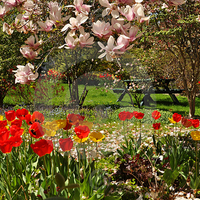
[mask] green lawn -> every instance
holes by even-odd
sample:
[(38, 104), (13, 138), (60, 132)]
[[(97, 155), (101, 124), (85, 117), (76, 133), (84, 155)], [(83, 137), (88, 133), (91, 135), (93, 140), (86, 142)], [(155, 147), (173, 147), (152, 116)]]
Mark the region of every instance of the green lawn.
[[(136, 105), (135, 101), (133, 97), (134, 104), (135, 102), (135, 107), (132, 106), (129, 95), (127, 93), (124, 97), (121, 102), (117, 102), (117, 100), (121, 94), (116, 94), (110, 89), (105, 89), (105, 87), (95, 86), (87, 86), (88, 92), (83, 105), (84, 108), (113, 108), (117, 109), (118, 108), (130, 110), (133, 110), (137, 108), (137, 103)], [(144, 106), (142, 108), (153, 110), (157, 109), (170, 112), (172, 113), (176, 112), (181, 114), (185, 116), (188, 114), (189, 108), (187, 98), (184, 96), (178, 95), (177, 98), (181, 104), (175, 106), (169, 95), (165, 94), (152, 94), (151, 96), (156, 103), (152, 104), (150, 107)], [(45, 98), (45, 94), (41, 97), (37, 97), (33, 95), (32, 102), (37, 103), (48, 105), (58, 106), (69, 105), (70, 103), (70, 98), (69, 89), (67, 84), (60, 84), (58, 89), (63, 86), (65, 88), (64, 92), (60, 92), (56, 93), (55, 91), (46, 89), (46, 93), (49, 99)], [(28, 100), (27, 99), (31, 99), (29, 94), (26, 95), (26, 102), (23, 98), (19, 99), (17, 95), (14, 95), (9, 92), (4, 100), (4, 104), (9, 106), (10, 105), (19, 105), (27, 104)], [(195, 115), (200, 117), (200, 99), (198, 96), (196, 99), (196, 110)], [(84, 85), (79, 85), (79, 95), (81, 95), (84, 89)], [(47, 85), (46, 88), (50, 88), (50, 85)], [(34, 91), (32, 88), (32, 94)], [(142, 96), (139, 98), (142, 99)]]

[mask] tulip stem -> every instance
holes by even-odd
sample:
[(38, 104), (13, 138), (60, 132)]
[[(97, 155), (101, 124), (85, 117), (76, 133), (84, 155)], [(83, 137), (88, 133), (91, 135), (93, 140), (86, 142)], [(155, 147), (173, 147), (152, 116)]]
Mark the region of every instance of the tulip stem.
[[(196, 183), (199, 182), (197, 180), (198, 176), (197, 172), (198, 174), (198, 159), (197, 146), (197, 141), (195, 141), (195, 145), (196, 159)], [(197, 191), (198, 185), (196, 184), (196, 189), (195, 198), (197, 194)]]
[(125, 136), (125, 131), (124, 120), (123, 122), (123, 132)]
[(68, 151), (66, 152), (67, 156), (67, 180), (69, 180), (69, 152)]
[(10, 178), (9, 167), (8, 154), (6, 154), (6, 157), (7, 169), (8, 181), (10, 185)]
[(43, 156), (44, 163), (45, 175), (45, 181), (46, 183), (45, 188), (47, 191), (48, 186), (47, 188), (47, 183), (46, 170), (47, 172), (46, 161), (45, 156)]
[(53, 187), (54, 178), (54, 171), (55, 167), (54, 162), (54, 154), (52, 150), (52, 159), (50, 153), (49, 155), (51, 170), (51, 179), (52, 177), (51, 184), (51, 191), (55, 192), (54, 191), (54, 185)]
[(97, 169), (97, 165), (98, 153), (98, 143), (96, 141), (96, 153), (95, 166), (96, 170)]
[[(79, 178), (78, 176), (79, 180), (79, 185), (81, 185), (81, 178), (80, 175), (81, 177), (80, 170), (80, 159), (81, 161), (80, 157), (80, 153), (79, 148), (77, 148), (78, 162), (78, 168)], [(82, 199), (81, 194), (81, 187), (79, 187), (80, 197), (80, 199)], [(82, 143), (82, 138), (81, 141)], [(80, 148), (80, 143), (79, 146)]]

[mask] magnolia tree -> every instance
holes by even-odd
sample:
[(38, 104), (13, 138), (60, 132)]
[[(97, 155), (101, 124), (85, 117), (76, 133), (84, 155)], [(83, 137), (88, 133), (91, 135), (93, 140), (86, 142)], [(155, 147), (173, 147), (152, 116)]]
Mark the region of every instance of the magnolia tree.
[[(15, 30), (26, 34), (31, 33), (32, 35), (24, 42), (25, 44), (21, 46), (20, 51), (24, 57), (29, 61), (26, 66), (18, 65), (15, 74), (15, 82), (18, 83), (25, 84), (35, 80), (38, 76), (38, 70), (40, 65), (34, 66), (32, 62), (36, 59), (46, 60), (44, 58), (51, 54), (54, 49), (60, 49), (64, 48), (69, 49), (75, 49), (78, 47), (82, 48), (87, 47), (91, 48), (96, 41), (100, 48), (98, 58), (102, 58), (106, 57), (107, 62), (115, 60), (120, 68), (120, 64), (117, 58), (122, 54), (133, 47), (136, 39), (142, 35), (144, 26), (148, 25), (150, 17), (154, 10), (161, 9), (163, 5), (167, 6), (169, 10), (176, 10), (178, 6), (186, 2), (182, 0), (163, 0), (158, 1), (152, 0), (146, 2), (142, 0), (101, 0), (97, 1), (93, 0), (74, 0), (74, 2), (66, 1), (25, 0), (3, 0), (0, 6), (0, 17), (3, 19), (5, 15), (10, 15), (13, 19), (14, 11), (18, 10), (18, 14), (15, 17), (13, 22), (9, 24), (4, 22), (2, 30), (11, 35)], [(51, 44), (47, 54), (45, 54), (43, 50), (47, 44)]]

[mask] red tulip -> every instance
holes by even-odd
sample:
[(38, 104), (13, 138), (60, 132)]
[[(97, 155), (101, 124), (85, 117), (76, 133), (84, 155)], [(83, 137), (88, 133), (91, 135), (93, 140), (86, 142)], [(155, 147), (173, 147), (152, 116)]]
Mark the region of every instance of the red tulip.
[(19, 147), (21, 144), (23, 142), (21, 137), (19, 136), (21, 135), (15, 135), (17, 136), (13, 136), (9, 138), (9, 141), (13, 142), (12, 143), (13, 147)]
[(152, 118), (154, 118), (156, 120), (160, 118), (161, 117), (161, 113), (158, 111), (156, 110), (152, 112)]
[(192, 122), (189, 120), (183, 117), (182, 116), (181, 122), (184, 127), (191, 127), (192, 126)]
[(8, 121), (13, 121), (14, 120), (16, 115), (14, 110), (10, 110), (10, 111), (5, 112), (5, 116)]
[(160, 128), (161, 123), (155, 123), (154, 122), (153, 127), (155, 130), (159, 130)]
[(76, 114), (77, 117), (79, 121), (83, 121), (85, 118), (85, 116), (82, 116), (78, 114)]
[(133, 119), (131, 118), (135, 115), (134, 114), (129, 112), (128, 110), (127, 112), (127, 119)]
[(4, 121), (0, 121), (0, 129), (3, 128), (7, 125), (7, 120), (2, 120)]
[(137, 111), (133, 111), (133, 115), (135, 118), (135, 116), (138, 112)]
[(0, 150), (4, 153), (10, 153), (12, 150), (13, 146), (13, 142), (9, 140), (4, 141), (0, 142)]
[(125, 121), (126, 119), (126, 111), (122, 111), (124, 112), (120, 112), (118, 116), (120, 117), (118, 118), (122, 121)]
[(10, 131), (5, 127), (1, 129), (0, 130), (0, 141), (4, 141), (8, 140), (10, 133)]
[(30, 146), (37, 155), (41, 157), (47, 154), (50, 154), (53, 150), (53, 142), (51, 140), (47, 140), (41, 139), (41, 140), (36, 142), (35, 144), (31, 144)]
[(125, 121), (127, 119), (131, 119), (134, 115), (134, 114), (129, 112), (128, 110), (127, 112), (125, 111), (121, 112), (120, 111), (119, 115), (118, 115), (120, 120)]
[(69, 122), (68, 118), (66, 118), (66, 122), (67, 120), (66, 125), (66, 126), (62, 129), (67, 130), (71, 129), (72, 125), (73, 124)]
[(25, 117), (25, 120), (28, 125), (34, 124), (33, 123), (31, 120), (31, 116), (32, 118), (31, 114), (27, 114)]
[(16, 110), (16, 114), (17, 118), (22, 119), (20, 120), (25, 120), (25, 116), (29, 113), (28, 110), (27, 110), (23, 108), (24, 109), (20, 109)]
[(176, 113), (174, 113), (173, 116), (172, 116), (174, 121), (178, 123), (181, 119), (182, 117), (180, 114)]
[(59, 143), (62, 150), (65, 151), (70, 151), (72, 149), (73, 145), (73, 140), (72, 142), (71, 138), (69, 138), (61, 139), (63, 138), (59, 139)]
[(22, 120), (18, 119), (17, 119), (13, 121), (12, 120), (11, 125), (15, 125), (19, 127), (23, 126), (22, 125)]
[(138, 112), (137, 113), (136, 112), (134, 116), (136, 117), (134, 118), (141, 119), (144, 117), (144, 113)]
[(10, 134), (13, 136), (19, 135), (20, 137), (23, 133), (23, 129), (22, 129), (19, 127), (15, 125), (13, 125), (9, 127), (10, 129)]
[(75, 127), (74, 132), (75, 130), (76, 135), (81, 139), (88, 137), (88, 136), (90, 132), (89, 128), (87, 126), (83, 125), (84, 126), (79, 126)]
[(32, 114), (31, 119), (32, 123), (37, 122), (39, 122), (41, 125), (44, 121), (44, 119), (45, 119), (43, 114), (37, 111), (36, 111)]
[(192, 124), (193, 127), (195, 128), (199, 127), (199, 119), (193, 119), (191, 120), (190, 120)]
[(44, 134), (44, 133), (43, 129), (39, 122), (35, 122), (30, 126), (29, 131), (30, 135), (35, 138), (39, 138), (43, 136)]
[(85, 117), (78, 114), (77, 114), (71, 113), (73, 114), (68, 114), (67, 117), (68, 121), (69, 119), (69, 123), (71, 123), (73, 125), (78, 126), (79, 125), (79, 121), (83, 121), (85, 118)]

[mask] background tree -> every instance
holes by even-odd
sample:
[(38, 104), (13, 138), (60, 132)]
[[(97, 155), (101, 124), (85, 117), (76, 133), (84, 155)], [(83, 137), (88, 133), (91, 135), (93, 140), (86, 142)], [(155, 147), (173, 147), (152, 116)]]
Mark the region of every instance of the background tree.
[[(125, 70), (121, 70), (121, 66), (120, 66), (115, 62), (109, 62), (104, 59), (100, 59), (96, 56), (99, 50), (99, 48), (97, 45), (93, 45), (93, 48), (87, 48), (83, 49), (81, 48), (77, 48), (73, 50), (64, 50), (58, 54), (53, 57), (52, 58), (54, 65), (54, 69), (55, 69), (64, 74), (65, 82), (69, 83), (69, 88), (71, 99), (74, 104), (78, 105), (80, 100), (78, 88), (78, 78), (84, 75), (84, 74), (88, 74), (90, 73), (92, 78), (92, 72), (104, 72), (118, 76), (121, 76), (122, 79), (128, 79), (130, 78), (130, 74)], [(88, 79), (85, 83), (87, 86)]]
[[(200, 35), (200, 25), (199, 20), (197, 17), (199, 13), (200, 9), (200, 5), (198, 1), (187, 0), (187, 3), (177, 6), (179, 7), (170, 8), (166, 5), (159, 9), (152, 9), (152, 13), (150, 21), (150, 25), (146, 31), (146, 40), (143, 41), (144, 47), (152, 46), (157, 47), (163, 51), (167, 51), (169, 52), (174, 63), (176, 63), (176, 70), (181, 78), (183, 87), (190, 107), (189, 113), (189, 117), (193, 117), (195, 113), (195, 101), (196, 95), (198, 91), (198, 84), (200, 69), (200, 51), (199, 47), (200, 41), (199, 39)], [(170, 62), (166, 63), (171, 66)]]

